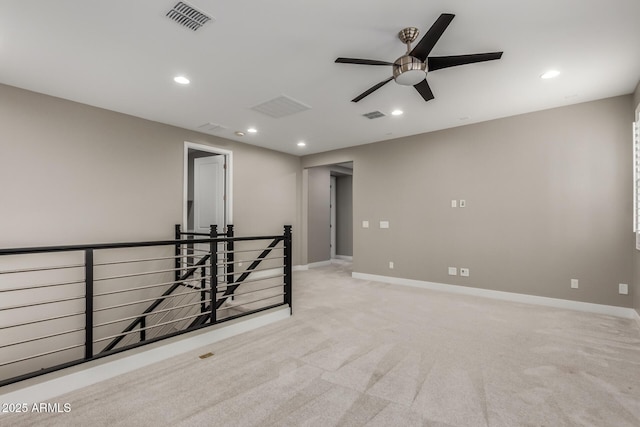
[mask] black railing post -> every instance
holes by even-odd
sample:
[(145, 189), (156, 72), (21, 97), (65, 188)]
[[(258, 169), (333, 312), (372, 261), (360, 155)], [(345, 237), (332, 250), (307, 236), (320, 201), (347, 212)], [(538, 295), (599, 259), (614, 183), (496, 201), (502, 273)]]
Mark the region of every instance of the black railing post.
[(206, 296), (206, 264), (201, 267), (200, 275), (201, 274), (200, 286), (201, 290), (200, 294), (201, 304), (201, 313), (205, 313), (206, 309), (206, 302), (205, 304)]
[[(180, 272), (181, 264), (182, 266), (180, 255), (181, 257), (181, 249), (179, 244), (176, 244), (175, 247), (175, 269), (174, 279), (176, 283), (181, 276)], [(176, 241), (181, 241), (181, 228), (180, 224), (175, 224), (175, 237)]]
[(93, 298), (94, 292), (93, 287), (94, 283), (93, 270), (94, 263), (93, 258), (93, 249), (85, 249), (85, 359), (91, 359), (93, 356)]
[[(234, 263), (235, 259), (234, 254), (234, 244), (233, 240), (227, 240), (226, 249), (227, 253), (226, 260), (226, 274), (227, 272), (226, 281), (228, 286), (234, 282)], [(234, 238), (234, 226), (230, 224), (227, 227), (226, 238)], [(233, 301), (233, 296), (231, 298)]]
[(284, 228), (284, 272), (285, 276), (284, 279), (285, 287), (284, 291), (285, 293), (284, 297), (285, 303), (289, 304), (290, 308), (290, 313), (292, 314), (292, 225), (285, 225)]
[(217, 261), (218, 257), (217, 252), (217, 225), (211, 225), (210, 232), (210, 254), (211, 288), (211, 300), (210, 305), (211, 309), (210, 318), (210, 323), (214, 325), (217, 321), (216, 316), (217, 283), (218, 281), (217, 266)]
[(146, 341), (146, 316), (144, 316), (141, 318), (140, 327), (140, 341), (142, 342)]

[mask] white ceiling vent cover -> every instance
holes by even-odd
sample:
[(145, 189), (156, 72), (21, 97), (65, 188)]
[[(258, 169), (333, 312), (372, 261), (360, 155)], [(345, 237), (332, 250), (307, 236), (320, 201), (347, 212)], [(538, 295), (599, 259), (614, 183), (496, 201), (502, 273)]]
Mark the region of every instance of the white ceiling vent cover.
[(227, 129), (226, 127), (216, 123), (208, 122), (198, 127), (199, 130), (203, 132), (211, 132), (211, 133), (223, 131), (223, 130)]
[(254, 110), (274, 118), (280, 118), (311, 109), (311, 107), (293, 99), (285, 95), (282, 95), (273, 99), (252, 107), (250, 108)]
[(377, 119), (375, 118), (385, 117), (385, 114), (379, 111), (374, 111), (364, 114), (363, 115), (363, 116), (369, 119)]
[(212, 19), (204, 13), (198, 10), (184, 2), (179, 2), (165, 15), (181, 25), (194, 31), (196, 31), (206, 23)]

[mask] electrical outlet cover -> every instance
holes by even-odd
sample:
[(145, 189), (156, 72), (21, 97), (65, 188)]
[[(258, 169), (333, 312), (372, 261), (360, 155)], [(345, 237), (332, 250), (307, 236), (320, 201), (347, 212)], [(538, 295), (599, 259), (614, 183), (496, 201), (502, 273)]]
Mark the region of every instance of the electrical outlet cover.
[(470, 272), (468, 268), (460, 268), (460, 275), (464, 277), (468, 277), (470, 276)]

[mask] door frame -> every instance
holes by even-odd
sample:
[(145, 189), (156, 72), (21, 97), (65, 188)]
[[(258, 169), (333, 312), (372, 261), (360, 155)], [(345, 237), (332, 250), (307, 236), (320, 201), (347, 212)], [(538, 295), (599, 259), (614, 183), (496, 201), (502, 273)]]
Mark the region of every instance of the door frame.
[[(232, 166), (233, 162), (233, 151), (222, 149), (217, 147), (185, 141), (183, 153), (183, 197), (182, 220), (182, 229), (186, 231), (188, 224), (188, 175), (189, 165), (188, 154), (190, 149), (207, 152), (217, 155), (224, 155), (226, 164), (225, 173), (225, 218), (227, 224), (233, 224), (233, 196), (232, 198), (233, 180)], [(219, 230), (221, 233), (223, 230)]]

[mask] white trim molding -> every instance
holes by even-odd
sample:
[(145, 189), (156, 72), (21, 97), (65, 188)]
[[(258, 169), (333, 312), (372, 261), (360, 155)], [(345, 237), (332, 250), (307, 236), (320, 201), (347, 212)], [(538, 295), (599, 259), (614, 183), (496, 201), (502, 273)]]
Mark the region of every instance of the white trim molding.
[(568, 300), (499, 291), (455, 285), (384, 276), (353, 272), (352, 277), (358, 279), (420, 288), (459, 294), (489, 298), (514, 302), (580, 311), (601, 314), (630, 319), (636, 318), (638, 314), (634, 309), (622, 307), (590, 303)]
[(637, 310), (633, 310), (633, 316), (638, 325), (639, 328), (640, 326), (640, 314)]
[(339, 260), (348, 261), (352, 262), (353, 261), (353, 257), (352, 256), (340, 255), (335, 255), (335, 257), (334, 258)]

